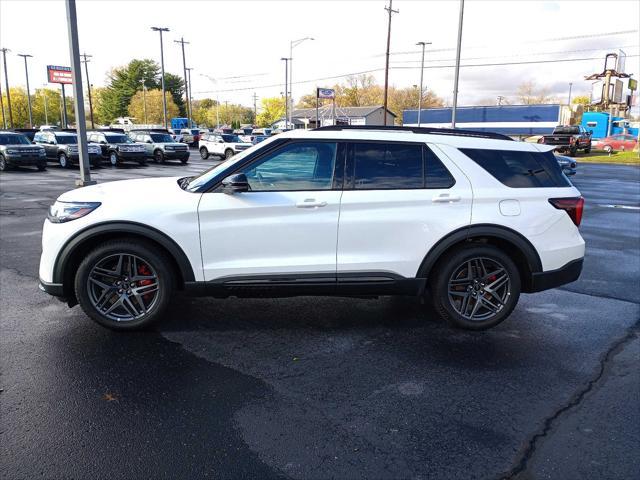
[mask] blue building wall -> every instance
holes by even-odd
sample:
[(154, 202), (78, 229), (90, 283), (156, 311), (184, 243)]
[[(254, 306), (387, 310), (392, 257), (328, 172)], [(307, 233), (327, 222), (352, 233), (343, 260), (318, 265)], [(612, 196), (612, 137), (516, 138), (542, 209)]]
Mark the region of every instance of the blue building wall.
[[(501, 133), (509, 135), (540, 135), (552, 133), (554, 127), (558, 125), (561, 109), (559, 104), (550, 105), (519, 105), (458, 107), (456, 115), (456, 128)], [(421, 111), (421, 126), (438, 127), (450, 127), (452, 107), (426, 109)], [(418, 120), (418, 110), (404, 110), (403, 115), (403, 125), (412, 126), (417, 126)]]

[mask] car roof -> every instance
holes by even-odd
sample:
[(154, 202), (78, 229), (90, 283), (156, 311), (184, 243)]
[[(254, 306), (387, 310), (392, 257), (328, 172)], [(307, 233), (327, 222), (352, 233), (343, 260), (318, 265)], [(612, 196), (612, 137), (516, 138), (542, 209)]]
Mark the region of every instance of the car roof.
[(403, 142), (416, 142), (450, 146), (457, 148), (478, 148), (495, 150), (536, 151), (543, 152), (550, 151), (556, 148), (549, 145), (514, 141), (510, 139), (486, 138), (475, 136), (456, 135), (449, 132), (440, 134), (436, 133), (415, 133), (410, 130), (396, 130), (373, 127), (369, 129), (353, 129), (333, 130), (329, 129), (307, 130), (300, 129), (288, 131), (278, 134), (278, 138), (305, 139), (349, 140)]

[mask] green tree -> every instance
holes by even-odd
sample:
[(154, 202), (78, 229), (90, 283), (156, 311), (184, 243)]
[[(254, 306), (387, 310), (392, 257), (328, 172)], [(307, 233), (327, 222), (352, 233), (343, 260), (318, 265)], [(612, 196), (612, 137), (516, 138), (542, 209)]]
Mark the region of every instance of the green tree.
[[(135, 92), (128, 107), (128, 115), (134, 118), (136, 123), (145, 123), (145, 101), (146, 103), (146, 113), (147, 123), (152, 124), (163, 124), (164, 120), (163, 110), (162, 93), (161, 89), (155, 89), (151, 90), (147, 90), (143, 97), (143, 92)], [(169, 118), (179, 116), (179, 108), (175, 103), (170, 92), (166, 90), (165, 95), (167, 106), (167, 114)]]
[[(215, 125), (215, 111), (216, 101), (209, 98), (198, 100), (194, 100), (192, 103), (192, 116), (194, 121), (199, 125), (204, 126)], [(213, 112), (213, 121), (211, 121), (210, 114), (211, 109)]]
[[(178, 107), (180, 116), (186, 117), (186, 105), (183, 96), (185, 92), (183, 79), (177, 75), (170, 73), (165, 72), (165, 91), (170, 92), (174, 102)], [(161, 87), (160, 82), (156, 88)]]
[(257, 115), (256, 123), (261, 127), (268, 127), (278, 120), (284, 117), (285, 111), (285, 99), (282, 97), (272, 97), (270, 98), (263, 98), (261, 101), (261, 112)]
[[(31, 95), (33, 123), (36, 126), (45, 124), (44, 103), (45, 95), (47, 99), (47, 116), (50, 124), (61, 124), (61, 106), (62, 104), (60, 91), (51, 89), (36, 89)], [(29, 123), (28, 97), (27, 99), (26, 89), (21, 87), (11, 87), (10, 90), (13, 124), (14, 128), (29, 128)], [(72, 124), (75, 120), (73, 101), (73, 97), (66, 97), (68, 123)], [(4, 90), (2, 95), (7, 124), (9, 126), (9, 117), (7, 97)]]

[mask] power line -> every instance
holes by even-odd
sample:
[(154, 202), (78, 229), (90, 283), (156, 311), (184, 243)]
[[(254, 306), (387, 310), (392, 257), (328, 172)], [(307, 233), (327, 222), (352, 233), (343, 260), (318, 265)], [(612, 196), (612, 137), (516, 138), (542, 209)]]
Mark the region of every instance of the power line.
[[(543, 60), (514, 62), (467, 64), (462, 64), (460, 68), (497, 66), (519, 65), (528, 64), (536, 64), (557, 63), (601, 60), (601, 57), (590, 57), (586, 58)], [(384, 70), (384, 68), (373, 69), (312, 79), (296, 81), (295, 84), (304, 84), (327, 80), (332, 80), (346, 77), (379, 72)], [(231, 89), (219, 90), (219, 92), (235, 92), (260, 89), (280, 87), (282, 83), (274, 83), (276, 84), (246, 87)], [(424, 69), (435, 69), (454, 68), (456, 65), (440, 65), (436, 66), (425, 66)], [(390, 66), (391, 69), (414, 69), (419, 67)], [(194, 93), (202, 94), (215, 93), (215, 91), (200, 91)], [(640, 55), (627, 55), (627, 58), (631, 58), (640, 57)]]

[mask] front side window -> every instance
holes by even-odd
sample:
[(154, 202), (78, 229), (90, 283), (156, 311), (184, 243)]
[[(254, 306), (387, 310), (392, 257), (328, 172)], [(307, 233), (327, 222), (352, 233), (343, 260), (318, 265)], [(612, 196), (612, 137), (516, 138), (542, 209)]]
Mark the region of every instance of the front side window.
[(499, 181), (505, 185), (512, 188), (559, 187), (571, 186), (569, 180), (564, 176), (556, 159), (552, 152), (538, 152), (522, 151), (475, 149), (459, 149), (462, 153), (469, 157)]
[(422, 151), (422, 146), (418, 144), (357, 143), (353, 145), (354, 173), (354, 189), (409, 189), (424, 188), (424, 177)]
[(130, 138), (125, 135), (104, 135), (104, 136), (109, 143), (133, 143), (133, 142)]
[(29, 140), (23, 135), (15, 134), (11, 134), (0, 134), (0, 145), (16, 145), (20, 144), (22, 145), (26, 145), (30, 144)]
[(269, 154), (238, 172), (246, 175), (252, 191), (285, 191), (328, 190), (332, 189), (334, 168), (336, 159), (336, 144), (325, 142), (301, 142), (287, 145)]
[(154, 142), (159, 143), (172, 143), (174, 142), (173, 138), (170, 135), (166, 134), (158, 133), (154, 133), (149, 135), (145, 136), (144, 140), (146, 141), (152, 139)]

